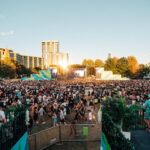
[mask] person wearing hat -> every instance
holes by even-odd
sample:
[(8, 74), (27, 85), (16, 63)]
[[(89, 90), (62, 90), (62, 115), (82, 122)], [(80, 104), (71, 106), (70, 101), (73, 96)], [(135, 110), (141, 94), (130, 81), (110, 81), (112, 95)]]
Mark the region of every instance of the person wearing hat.
[(148, 131), (150, 132), (150, 92), (148, 95), (148, 100), (142, 105), (146, 108), (145, 117), (145, 121), (148, 127), (147, 130)]

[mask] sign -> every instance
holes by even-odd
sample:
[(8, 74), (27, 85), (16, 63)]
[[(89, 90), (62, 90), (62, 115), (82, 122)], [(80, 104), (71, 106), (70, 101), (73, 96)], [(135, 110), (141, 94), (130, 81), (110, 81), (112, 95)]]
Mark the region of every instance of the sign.
[(27, 131), (19, 140), (11, 149), (12, 150), (29, 150), (28, 145), (28, 136)]
[(83, 127), (83, 136), (87, 136), (88, 134), (88, 127)]

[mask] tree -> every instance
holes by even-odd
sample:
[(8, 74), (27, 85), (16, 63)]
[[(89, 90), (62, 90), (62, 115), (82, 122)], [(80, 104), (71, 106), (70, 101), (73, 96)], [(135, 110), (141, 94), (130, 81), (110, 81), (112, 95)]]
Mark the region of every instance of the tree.
[(39, 74), (39, 71), (42, 69), (40, 67), (36, 67), (34, 68)]
[(87, 64), (87, 60), (85, 58), (82, 63), (82, 65), (86, 66)]
[(117, 62), (116, 69), (117, 67), (117, 72), (123, 76), (128, 76), (128, 62), (126, 58), (124, 57), (120, 58)]
[(71, 65), (69, 65), (68, 68), (71, 69), (81, 69), (87, 67), (85, 65), (75, 64)]
[(104, 68), (105, 70), (112, 71), (114, 73), (118, 73), (116, 67), (116, 63), (114, 59), (113, 58), (109, 58), (105, 61)]
[(7, 77), (11, 78), (14, 78), (15, 76), (15, 70), (10, 66), (6, 64), (1, 64), (0, 67), (0, 77), (5, 78), (9, 78)]
[(141, 65), (140, 63), (139, 68), (136, 73), (136, 78), (141, 79), (143, 79), (143, 77), (150, 73), (150, 66), (142, 64)]
[(18, 62), (14, 60), (9, 58), (5, 58), (3, 61), (0, 61), (0, 77), (5, 78), (9, 78), (7, 77), (11, 78), (15, 78), (16, 76), (18, 77), (22, 77), (20, 76), (25, 75), (29, 76), (32, 72), (32, 71), (29, 67), (29, 69), (25, 67), (25, 66)]
[(95, 62), (95, 67), (103, 67), (104, 65), (103, 61), (100, 59), (96, 59)]
[(95, 67), (91, 66), (88, 66), (87, 69), (87, 76), (93, 76), (91, 75), (95, 76), (96, 70), (95, 72)]
[(140, 105), (136, 104), (128, 106), (126, 106), (125, 101), (125, 99), (120, 97), (119, 99), (114, 99), (116, 98), (110, 99), (107, 98), (106, 101), (103, 102), (103, 105), (102, 109), (103, 113), (107, 113), (110, 117), (111, 115), (112, 120), (117, 124), (123, 127), (121, 128), (125, 130), (123, 131), (128, 131), (132, 128), (130, 127), (137, 125), (139, 120), (138, 121), (139, 117), (138, 112), (143, 109), (142, 108)]
[(88, 59), (90, 60), (87, 60), (87, 65), (90, 66), (94, 66), (95, 64), (93, 60), (92, 59)]
[(138, 69), (138, 63), (137, 59), (133, 56), (131, 56), (127, 57), (127, 58), (129, 70), (131, 74), (135, 74)]
[(118, 60), (118, 58), (116, 57), (111, 58), (114, 60), (115, 64), (117, 64)]

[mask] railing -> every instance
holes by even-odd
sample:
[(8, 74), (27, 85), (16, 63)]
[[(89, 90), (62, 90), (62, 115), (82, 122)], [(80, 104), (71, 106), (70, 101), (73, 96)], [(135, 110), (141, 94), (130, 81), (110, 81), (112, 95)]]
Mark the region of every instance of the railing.
[(7, 115), (7, 119), (8, 121), (8, 116), (9, 116), (9, 121), (6, 123), (0, 125), (0, 150), (10, 150), (13, 145), (18, 141), (27, 130), (26, 124), (25, 121), (25, 112), (21, 112), (21, 113), (14, 117), (12, 121), (12, 119), (10, 119), (11, 115), (9, 115), (11, 114)]
[(135, 130), (140, 130), (138, 129), (143, 130), (146, 128), (146, 125), (144, 117), (145, 113), (145, 109), (142, 109), (142, 110), (138, 112), (139, 118), (138, 119), (138, 123), (133, 126), (132, 129)]
[(81, 141), (100, 141), (101, 139), (101, 125), (99, 124), (77, 124), (73, 125), (69, 124), (70, 125), (64, 125), (50, 128), (37, 133), (30, 136), (29, 137), (29, 149), (39, 150), (44, 149), (50, 146), (59, 142), (64, 142)]
[(114, 150), (132, 150), (136, 149), (134, 147), (129, 140), (124, 137), (124, 136), (120, 131), (120, 130), (115, 123), (114, 123), (109, 115), (105, 113), (103, 113), (102, 122), (102, 130), (106, 136), (107, 139), (109, 144), (110, 144), (111, 149)]

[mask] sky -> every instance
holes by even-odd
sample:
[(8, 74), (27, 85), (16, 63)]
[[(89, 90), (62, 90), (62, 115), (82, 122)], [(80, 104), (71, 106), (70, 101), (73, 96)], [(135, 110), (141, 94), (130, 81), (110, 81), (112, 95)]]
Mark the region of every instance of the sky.
[(34, 56), (41, 56), (41, 42), (51, 40), (59, 40), (60, 44), (60, 51), (69, 53), (69, 60), (70, 64), (76, 63), (81, 63), (84, 58), (89, 59), (102, 59), (103, 61), (107, 59), (109, 52), (112, 57), (119, 57), (135, 56), (140, 63), (146, 63), (150, 62), (150, 0), (0, 0), (0, 47), (5, 48), (14, 49), (15, 52), (22, 54)]

